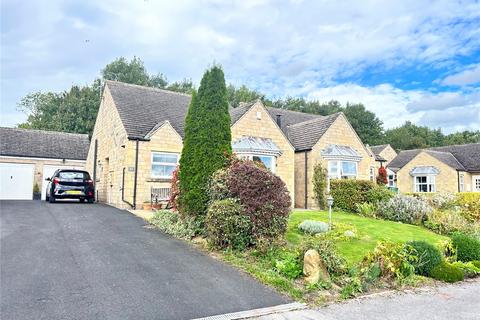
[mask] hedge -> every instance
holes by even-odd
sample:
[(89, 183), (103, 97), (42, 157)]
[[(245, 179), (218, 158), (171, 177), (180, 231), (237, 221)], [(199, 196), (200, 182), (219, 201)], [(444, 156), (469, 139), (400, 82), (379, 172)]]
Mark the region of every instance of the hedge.
[(384, 186), (376, 185), (374, 182), (366, 180), (352, 180), (331, 180), (331, 194), (334, 199), (334, 206), (335, 208), (351, 212), (355, 212), (357, 208), (357, 204), (368, 203), (375, 203), (390, 199), (394, 194)]

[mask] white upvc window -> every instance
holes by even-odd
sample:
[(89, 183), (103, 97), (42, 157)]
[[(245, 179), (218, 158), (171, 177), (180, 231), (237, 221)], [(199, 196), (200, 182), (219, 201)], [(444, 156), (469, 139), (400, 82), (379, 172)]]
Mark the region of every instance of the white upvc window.
[(179, 154), (175, 153), (159, 152), (152, 152), (151, 163), (151, 172), (152, 178), (163, 178), (168, 179), (172, 178), (173, 172), (177, 166), (179, 158)]
[(393, 173), (394, 174), (389, 174), (388, 177), (388, 187), (396, 187), (395, 178), (395, 174)]
[(330, 160), (328, 163), (328, 169), (329, 177), (335, 179), (355, 179), (358, 174), (358, 166), (357, 162), (351, 161), (344, 161)]
[(414, 191), (417, 192), (435, 192), (436, 188), (435, 187), (435, 176), (431, 175), (427, 175), (425, 176), (414, 176)]
[(460, 174), (459, 177), (459, 190), (460, 192), (464, 192), (465, 190), (465, 178), (464, 174)]
[(370, 179), (371, 181), (375, 181), (375, 168), (376, 167), (372, 166), (370, 168)]
[(254, 154), (238, 154), (238, 158), (241, 159), (245, 159), (250, 160), (256, 162), (260, 162), (273, 173), (275, 173), (276, 165), (276, 157), (272, 155)]

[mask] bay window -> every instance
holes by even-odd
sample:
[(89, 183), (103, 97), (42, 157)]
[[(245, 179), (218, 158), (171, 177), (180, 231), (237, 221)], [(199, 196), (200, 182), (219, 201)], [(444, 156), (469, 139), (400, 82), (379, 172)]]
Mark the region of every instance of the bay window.
[(275, 173), (276, 161), (276, 157), (271, 155), (253, 154), (240, 154), (238, 156), (240, 159), (244, 159), (262, 163), (264, 166), (272, 172)]
[(171, 179), (173, 172), (177, 166), (179, 158), (179, 154), (175, 153), (157, 152), (152, 152), (151, 169), (153, 179), (154, 178), (158, 178)]
[(357, 162), (351, 161), (340, 161), (332, 160), (328, 162), (328, 171), (330, 178), (345, 179), (355, 179), (357, 176), (358, 172), (358, 167)]
[(427, 175), (429, 176), (414, 176), (414, 188), (415, 192), (435, 192), (435, 176), (431, 175)]

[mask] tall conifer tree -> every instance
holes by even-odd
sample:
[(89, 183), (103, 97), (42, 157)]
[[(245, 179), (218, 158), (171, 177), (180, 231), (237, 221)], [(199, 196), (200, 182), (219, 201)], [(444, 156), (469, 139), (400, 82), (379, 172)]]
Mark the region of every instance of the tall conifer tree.
[(227, 94), (223, 70), (218, 66), (214, 66), (206, 71), (202, 78), (198, 92), (193, 94), (185, 122), (185, 138), (180, 163), (180, 210), (186, 214), (201, 217), (206, 213), (208, 199), (207, 188), (208, 180), (215, 171), (223, 167), (226, 161), (226, 154), (231, 154), (231, 138), (230, 117), (228, 109)]

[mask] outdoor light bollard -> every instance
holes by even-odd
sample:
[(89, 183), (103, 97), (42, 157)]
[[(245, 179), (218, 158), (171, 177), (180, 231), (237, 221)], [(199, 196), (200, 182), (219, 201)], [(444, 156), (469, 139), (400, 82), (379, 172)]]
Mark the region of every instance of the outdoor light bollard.
[(334, 200), (332, 196), (330, 195), (328, 195), (327, 200), (329, 219), (329, 230), (333, 229), (332, 228), (332, 212), (333, 200)]

